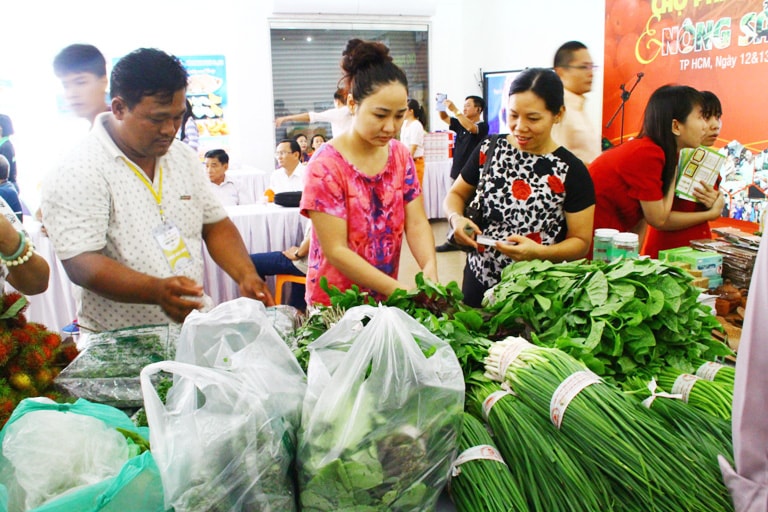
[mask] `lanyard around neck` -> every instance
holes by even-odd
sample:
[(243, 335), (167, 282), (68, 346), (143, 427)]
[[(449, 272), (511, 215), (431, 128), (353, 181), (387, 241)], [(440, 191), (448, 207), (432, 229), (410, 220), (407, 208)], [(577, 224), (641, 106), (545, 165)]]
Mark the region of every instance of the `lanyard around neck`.
[(162, 203), (163, 187), (163, 173), (162, 166), (159, 166), (158, 173), (158, 190), (156, 191), (152, 184), (148, 179), (146, 175), (142, 172), (126, 158), (123, 158), (125, 162), (134, 173), (150, 191), (156, 202), (159, 208), (160, 217), (162, 222), (165, 222), (164, 211)]

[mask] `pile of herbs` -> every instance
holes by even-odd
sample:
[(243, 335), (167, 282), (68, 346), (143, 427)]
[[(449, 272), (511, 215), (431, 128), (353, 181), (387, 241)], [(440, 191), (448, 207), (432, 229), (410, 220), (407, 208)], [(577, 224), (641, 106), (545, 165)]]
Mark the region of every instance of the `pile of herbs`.
[[(381, 304), (403, 310), (423, 325), (432, 333), (449, 343), (454, 350), (466, 378), (475, 371), (482, 371), (482, 363), (491, 342), (482, 335), (490, 316), (481, 310), (467, 306), (462, 302), (463, 294), (455, 280), (445, 285), (433, 282), (419, 273), (415, 278), (416, 288), (409, 290), (397, 290)], [(377, 305), (376, 301), (369, 295), (363, 292), (355, 285), (343, 292), (334, 286), (329, 286), (324, 276), (319, 284), (329, 294), (331, 306), (320, 306), (314, 314), (310, 315), (296, 331), (289, 342), (302, 368), (306, 371), (309, 357), (307, 346), (339, 321), (348, 309), (362, 305)], [(500, 327), (499, 330), (509, 334), (518, 334), (526, 327), (518, 323)]]
[(515, 263), (504, 269), (500, 282), (487, 292), (484, 300), (485, 310), (490, 316), (486, 337), (497, 339), (499, 333), (523, 322), (531, 327), (534, 344), (558, 348), (581, 360), (595, 373), (620, 383), (629, 380), (647, 382), (663, 367), (671, 366), (685, 372), (695, 371), (695, 360), (710, 360), (732, 354), (731, 349), (712, 336), (712, 330), (723, 330), (708, 307), (697, 301), (700, 290), (691, 286), (692, 276), (680, 269), (655, 260), (620, 259), (611, 263), (580, 261), (561, 263), (535, 260)]

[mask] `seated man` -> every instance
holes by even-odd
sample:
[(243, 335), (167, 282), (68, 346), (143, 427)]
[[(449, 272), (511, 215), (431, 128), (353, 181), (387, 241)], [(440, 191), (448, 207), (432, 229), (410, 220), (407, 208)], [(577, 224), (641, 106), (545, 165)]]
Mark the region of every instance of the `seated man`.
[(210, 182), (211, 189), (221, 202), (225, 206), (244, 204), (250, 203), (247, 196), (240, 188), (237, 183), (226, 177), (226, 173), (228, 169), (229, 157), (227, 153), (222, 149), (214, 149), (205, 153), (205, 166)]
[(300, 161), (301, 155), (301, 148), (296, 140), (284, 139), (277, 146), (275, 156), (280, 167), (272, 172), (268, 188), (272, 190), (275, 194), (284, 192), (303, 191), (305, 167)]
[[(311, 224), (307, 224), (304, 239), (298, 247), (293, 246), (284, 251), (275, 251), (250, 255), (251, 259), (256, 267), (259, 274), (262, 279), (270, 275), (286, 274), (300, 276), (306, 276), (307, 268), (307, 260), (310, 242)], [(305, 293), (305, 286), (294, 283), (287, 303), (302, 312), (306, 310)]]
[(21, 203), (16, 189), (11, 182), (8, 181), (10, 170), (10, 165), (7, 159), (4, 155), (0, 155), (0, 195), (12, 210), (21, 223), (23, 220), (23, 216)]

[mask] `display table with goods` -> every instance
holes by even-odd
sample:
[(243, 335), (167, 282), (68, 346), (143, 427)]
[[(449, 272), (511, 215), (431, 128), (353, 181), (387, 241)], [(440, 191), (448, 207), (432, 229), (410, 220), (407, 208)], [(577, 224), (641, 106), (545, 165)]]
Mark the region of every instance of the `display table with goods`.
[[(224, 303), (205, 314), (193, 312), (179, 331), (173, 356), (140, 369), (140, 385), (149, 431), (136, 430), (133, 443), (151, 442), (148, 455), (118, 450), (110, 472), (100, 474), (115, 496), (135, 492), (137, 482), (123, 477), (126, 463), (140, 468), (148, 492), (161, 486), (163, 499), (140, 507), (127, 504), (120, 511), (165, 510), (448, 511), (628, 511), (733, 510), (719, 472), (718, 454), (733, 462), (729, 420), (734, 370), (714, 362), (733, 352), (711, 333), (722, 329), (709, 308), (697, 300), (701, 290), (691, 286), (693, 277), (677, 267), (652, 260), (619, 260), (612, 263), (577, 262), (556, 264), (539, 261), (515, 263), (504, 270), (501, 282), (487, 293), (482, 309), (464, 306), (458, 284), (434, 284), (418, 276), (415, 290), (396, 292), (380, 305), (357, 290), (328, 290), (332, 302), (299, 323), (295, 310), (283, 307), (279, 314), (256, 301), (241, 299)], [(14, 491), (10, 510), (23, 510), (18, 499), (33, 492), (9, 458), (19, 461), (34, 443), (18, 440), (13, 447), (4, 442), (0, 468), (0, 483)], [(46, 447), (52, 461), (74, 456), (63, 447)], [(63, 496), (46, 493), (50, 511)], [(20, 422), (29, 404), (13, 412)], [(19, 439), (2, 430), (0, 439)], [(173, 376), (161, 385), (157, 375)]]

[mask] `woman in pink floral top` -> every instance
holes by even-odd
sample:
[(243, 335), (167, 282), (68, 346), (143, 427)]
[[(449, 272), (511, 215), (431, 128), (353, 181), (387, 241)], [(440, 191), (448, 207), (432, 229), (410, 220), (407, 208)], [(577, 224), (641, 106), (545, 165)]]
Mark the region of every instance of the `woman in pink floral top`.
[(407, 80), (404, 73), (393, 63), (387, 47), (382, 44), (355, 39), (348, 42), (341, 64), (351, 93), (348, 105), (354, 116), (353, 127), (321, 147), (308, 165), (300, 210), (313, 221), (307, 276), (306, 297), (308, 304), (329, 304), (329, 298), (320, 285), (320, 277), (327, 277), (329, 285), (345, 290), (355, 284), (375, 297), (384, 298), (397, 289), (407, 287), (397, 279), (403, 233), (419, 266), (428, 278), (437, 281), (437, 271), (434, 238), (425, 213), (414, 164), (407, 147), (395, 139), (400, 130), (407, 107)]

